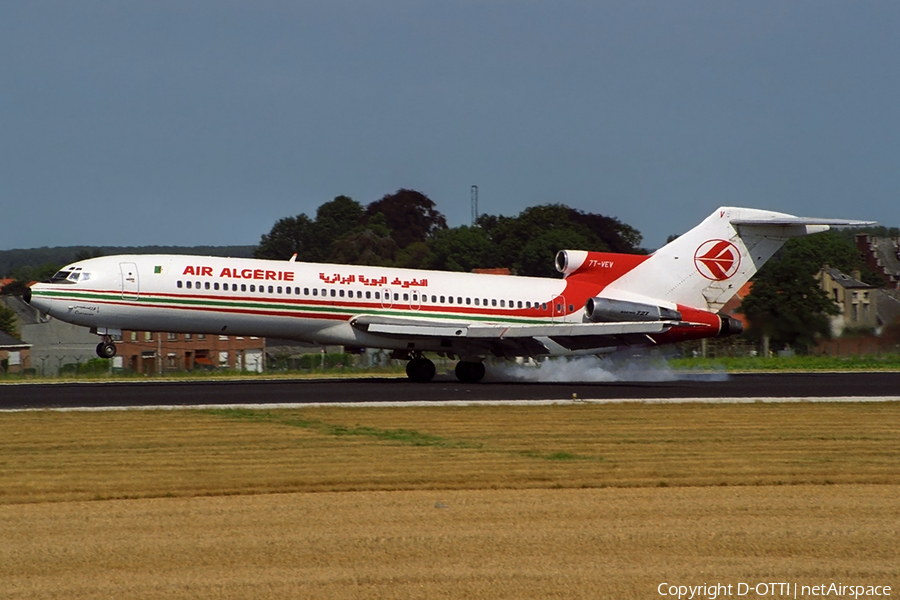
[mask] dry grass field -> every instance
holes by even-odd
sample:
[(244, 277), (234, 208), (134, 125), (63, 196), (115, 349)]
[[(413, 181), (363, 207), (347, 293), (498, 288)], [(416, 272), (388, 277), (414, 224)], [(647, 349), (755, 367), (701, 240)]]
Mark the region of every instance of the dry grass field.
[(0, 414), (0, 598), (650, 598), (662, 582), (686, 585), (769, 581), (889, 585), (900, 591), (900, 403), (756, 405), (585, 405), (514, 407), (315, 408), (297, 410), (131, 411), (90, 413), (30, 412)]

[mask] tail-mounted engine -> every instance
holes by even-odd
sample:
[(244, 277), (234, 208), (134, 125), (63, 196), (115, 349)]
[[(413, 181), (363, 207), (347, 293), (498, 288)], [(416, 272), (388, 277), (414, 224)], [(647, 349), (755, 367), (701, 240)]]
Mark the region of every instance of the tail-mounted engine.
[(681, 321), (683, 317), (679, 311), (663, 307), (648, 304), (597, 297), (587, 299), (585, 306), (585, 312), (588, 319), (593, 322), (651, 321), (660, 321), (664, 320)]
[(743, 325), (741, 321), (731, 317), (719, 314), (720, 322), (720, 328), (717, 337), (724, 337), (739, 334), (743, 332)]

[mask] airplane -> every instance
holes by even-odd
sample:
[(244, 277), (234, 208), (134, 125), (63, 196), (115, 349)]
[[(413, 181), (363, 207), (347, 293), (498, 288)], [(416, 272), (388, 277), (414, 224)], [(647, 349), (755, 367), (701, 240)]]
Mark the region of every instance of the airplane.
[(741, 333), (741, 322), (718, 311), (789, 238), (826, 231), (831, 226), (865, 226), (873, 222), (807, 218), (757, 209), (721, 207), (689, 231), (648, 256), (563, 249), (554, 258), (560, 279), (302, 262), (231, 258), (175, 255), (124, 255), (93, 258), (67, 265), (48, 281), (31, 285), (24, 300), (54, 318), (85, 327), (102, 337), (96, 351), (101, 358), (113, 358), (123, 329), (286, 338), (325, 345), (391, 350), (393, 358), (407, 360), (406, 375), (415, 382), (428, 382), (435, 376), (435, 364), (423, 354), (429, 351), (458, 361), (454, 373), (461, 382), (476, 383), (485, 376), (485, 358), (543, 357), (588, 354), (602, 355), (627, 347), (641, 347)]

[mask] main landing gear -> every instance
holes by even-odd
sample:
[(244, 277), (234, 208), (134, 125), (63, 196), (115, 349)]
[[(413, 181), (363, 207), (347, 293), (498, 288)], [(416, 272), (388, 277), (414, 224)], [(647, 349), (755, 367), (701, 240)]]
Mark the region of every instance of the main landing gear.
[(411, 381), (423, 383), (430, 381), (434, 377), (436, 370), (434, 363), (430, 360), (419, 355), (411, 358), (407, 364), (406, 371), (408, 376)]
[(455, 367), (455, 374), (458, 380), (464, 383), (476, 383), (485, 377), (485, 365), (481, 362), (460, 360)]
[[(408, 360), (406, 367), (406, 372), (410, 380), (419, 383), (425, 383), (430, 381), (434, 378), (436, 371), (434, 363), (430, 360), (426, 358), (419, 352), (412, 353), (407, 354)], [(455, 374), (458, 380), (464, 383), (476, 383), (482, 380), (485, 375), (485, 367), (483, 363), (479, 361), (470, 361), (460, 360), (455, 367)], [(395, 356), (395, 358), (401, 358), (401, 356)]]

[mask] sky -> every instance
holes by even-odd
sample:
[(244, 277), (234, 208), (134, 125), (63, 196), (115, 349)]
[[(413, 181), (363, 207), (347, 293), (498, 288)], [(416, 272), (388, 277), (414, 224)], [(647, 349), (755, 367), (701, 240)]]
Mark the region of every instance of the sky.
[(431, 197), (452, 227), (471, 223), (470, 188), (478, 185), (480, 213), (515, 215), (530, 206), (555, 202), (617, 218), (641, 231), (645, 248), (660, 247), (669, 235), (683, 233), (722, 205), (764, 208), (804, 216), (877, 220), (888, 226), (900, 225), (900, 6), (896, 2), (766, 1), (460, 1), (177, 1), (129, 2), (6, 0), (0, 4), (0, 249), (77, 245), (255, 245), (279, 218), (305, 213), (343, 193), (365, 205), (406, 187)]

